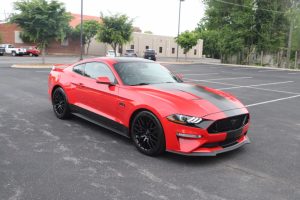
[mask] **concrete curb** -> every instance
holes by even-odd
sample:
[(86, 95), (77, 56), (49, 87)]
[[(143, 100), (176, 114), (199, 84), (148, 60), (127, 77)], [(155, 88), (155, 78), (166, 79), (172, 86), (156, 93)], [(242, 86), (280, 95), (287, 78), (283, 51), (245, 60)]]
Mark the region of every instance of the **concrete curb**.
[(196, 64), (203, 64), (218, 65), (225, 66), (238, 67), (251, 68), (264, 69), (268, 69), (286, 71), (300, 71), (300, 69), (292, 69), (286, 68), (270, 67), (257, 66), (253, 65), (245, 65), (231, 64), (215, 63), (210, 63), (200, 62), (202, 63), (198, 62), (200, 63), (193, 63)]
[(165, 64), (175, 64), (179, 65), (188, 64), (200, 64), (215, 65), (234, 67), (251, 68), (262, 69), (266, 69), (282, 71), (293, 71), (300, 72), (300, 69), (288, 69), (284, 68), (270, 67), (255, 66), (251, 65), (245, 65), (231, 64), (215, 63), (198, 62), (160, 62), (158, 63)]
[(15, 68), (28, 69), (48, 69), (53, 67), (55, 65), (53, 64), (15, 64), (11, 66), (11, 68)]

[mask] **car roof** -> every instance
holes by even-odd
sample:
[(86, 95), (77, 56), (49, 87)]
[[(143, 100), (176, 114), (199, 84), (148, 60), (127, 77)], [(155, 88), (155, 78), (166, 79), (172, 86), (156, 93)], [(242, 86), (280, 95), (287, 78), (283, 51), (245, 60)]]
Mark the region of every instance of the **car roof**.
[(99, 61), (108, 62), (114, 64), (114, 63), (118, 63), (135, 62), (155, 62), (147, 59), (132, 57), (96, 57), (98, 58), (86, 59), (81, 62), (86, 62)]

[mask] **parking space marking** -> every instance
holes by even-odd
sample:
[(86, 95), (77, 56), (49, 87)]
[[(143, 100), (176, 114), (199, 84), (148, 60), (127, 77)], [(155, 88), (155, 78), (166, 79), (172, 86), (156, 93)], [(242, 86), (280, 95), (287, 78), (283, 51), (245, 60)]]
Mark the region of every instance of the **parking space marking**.
[[(299, 93), (292, 92), (286, 91), (277, 90), (269, 89), (261, 88), (250, 86), (243, 86), (234, 84), (226, 83), (219, 82), (213, 81), (209, 81), (207, 80), (202, 82), (212, 83), (224, 85), (233, 86), (235, 86), (231, 88), (248, 88), (253, 89), (266, 91), (273, 92), (283, 93), (287, 94), (291, 94), (298, 95)], [(190, 80), (190, 82), (193, 82), (193, 79), (187, 79), (185, 80)], [(215, 88), (218, 90), (224, 90), (221, 88)]]
[(197, 75), (201, 76), (206, 75), (216, 75), (220, 73), (207, 73), (205, 74), (184, 74), (182, 75), (188, 76)]
[(276, 102), (286, 100), (300, 97), (300, 94), (298, 95), (291, 96), (289, 97), (276, 99), (268, 101), (261, 102), (252, 104), (246, 105), (246, 107), (250, 107), (266, 104)]
[(274, 85), (281, 84), (292, 83), (295, 81), (287, 81), (283, 82), (277, 82), (269, 83), (261, 84), (253, 85), (243, 86), (239, 86), (224, 88), (219, 88), (219, 90), (227, 90), (241, 88), (255, 87), (262, 86)]
[(223, 80), (230, 80), (245, 79), (250, 79), (254, 77), (235, 77), (233, 78), (227, 78), (213, 79), (200, 80), (194, 79), (189, 79), (189, 80), (197, 82), (204, 82), (208, 81)]
[(297, 95), (300, 94), (300, 93), (291, 92), (287, 91), (277, 90), (262, 88), (254, 87), (247, 87), (253, 89), (266, 91), (275, 92), (289, 94)]
[(260, 70), (257, 72), (269, 72), (278, 71), (282, 72), (283, 71), (287, 71), (283, 69), (272, 69), (268, 70), (264, 69), (266, 70)]

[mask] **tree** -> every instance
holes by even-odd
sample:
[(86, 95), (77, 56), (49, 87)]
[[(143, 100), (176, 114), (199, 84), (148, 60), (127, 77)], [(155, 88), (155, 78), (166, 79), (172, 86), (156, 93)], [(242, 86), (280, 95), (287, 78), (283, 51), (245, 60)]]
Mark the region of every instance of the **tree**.
[(110, 16), (103, 16), (103, 13), (102, 16), (102, 23), (100, 26), (99, 32), (97, 36), (98, 41), (106, 43), (111, 45), (117, 56), (117, 46), (121, 46), (131, 40), (131, 36), (133, 31), (133, 27), (132, 25), (133, 21), (127, 16), (118, 14)]
[(51, 41), (56, 40), (62, 40), (66, 38), (67, 33), (70, 29), (69, 26), (69, 22), (71, 19), (71, 14), (67, 13), (63, 4), (57, 1), (53, 0), (49, 2), (45, 0), (22, 0), (14, 3), (15, 10), (19, 11), (19, 13), (13, 14), (10, 20), (12, 23), (16, 23), (18, 26), (22, 28), (22, 33), (23, 37), (28, 39), (31, 42), (36, 43), (38, 47), (42, 50), (43, 59), (43, 63), (45, 63), (45, 52), (48, 45)]
[(198, 37), (196, 33), (194, 32), (192, 32), (186, 31), (182, 33), (176, 38), (176, 42), (184, 51), (185, 57), (187, 57), (187, 54), (192, 47), (196, 46), (198, 41)]
[[(98, 33), (100, 26), (99, 22), (95, 20), (88, 20), (83, 22), (83, 41), (84, 45), (87, 45), (87, 50), (86, 54), (88, 54), (89, 50), (89, 47), (92, 40), (96, 35)], [(76, 26), (75, 31), (79, 34), (80, 34), (80, 24)]]

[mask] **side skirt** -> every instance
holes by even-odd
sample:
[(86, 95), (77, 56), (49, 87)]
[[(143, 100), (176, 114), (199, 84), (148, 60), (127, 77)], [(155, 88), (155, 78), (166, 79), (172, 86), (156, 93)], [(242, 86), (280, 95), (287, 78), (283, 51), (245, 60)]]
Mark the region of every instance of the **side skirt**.
[(70, 105), (71, 113), (76, 116), (86, 120), (90, 122), (95, 124), (112, 131), (117, 133), (128, 138), (129, 138), (129, 129), (125, 126), (121, 124), (102, 116), (82, 108), (74, 105)]

